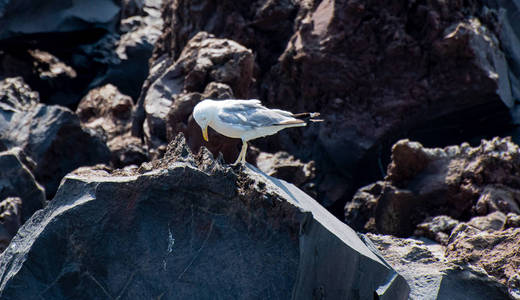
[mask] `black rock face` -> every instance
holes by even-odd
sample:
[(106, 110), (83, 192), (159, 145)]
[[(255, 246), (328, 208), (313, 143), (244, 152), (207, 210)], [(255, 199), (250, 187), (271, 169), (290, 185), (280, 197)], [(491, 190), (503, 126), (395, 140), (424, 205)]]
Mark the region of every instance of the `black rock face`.
[(206, 151), (196, 156), (192, 155), (182, 139), (177, 139), (176, 144), (171, 144), (164, 159), (143, 165), (138, 170), (109, 172), (93, 169), (79, 170), (67, 176), (53, 201), (44, 209), (36, 213), (21, 229), (8, 248), (0, 257), (0, 297), (6, 299), (28, 299), (32, 297), (51, 299), (225, 299), (310, 299), (323, 296), (333, 299), (346, 298), (370, 299), (377, 294), (382, 299), (406, 299), (409, 289), (403, 278), (366, 246), (356, 233), (335, 218), (311, 198), (292, 185), (264, 174), (249, 165), (236, 170), (223, 166)]

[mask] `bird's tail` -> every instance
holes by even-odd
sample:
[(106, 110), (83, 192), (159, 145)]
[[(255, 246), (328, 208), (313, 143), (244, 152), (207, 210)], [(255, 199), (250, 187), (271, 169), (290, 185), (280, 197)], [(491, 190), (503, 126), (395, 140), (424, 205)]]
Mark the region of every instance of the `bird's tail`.
[(293, 117), (297, 118), (301, 118), (311, 122), (322, 122), (325, 120), (321, 119), (314, 119), (320, 116), (320, 113), (318, 112), (306, 112), (304, 113), (293, 114)]

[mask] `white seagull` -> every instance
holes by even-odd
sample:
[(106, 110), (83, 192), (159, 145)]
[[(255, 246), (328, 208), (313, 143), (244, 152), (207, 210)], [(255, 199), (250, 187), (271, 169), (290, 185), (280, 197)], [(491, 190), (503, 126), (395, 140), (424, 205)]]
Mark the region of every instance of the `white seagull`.
[(272, 135), (285, 128), (305, 126), (308, 124), (305, 121), (297, 118), (304, 117), (309, 118), (309, 121), (316, 122), (323, 121), (318, 119), (311, 119), (319, 116), (319, 113), (306, 113), (294, 114), (288, 111), (267, 108), (262, 105), (260, 100), (213, 100), (207, 99), (197, 104), (194, 108), (193, 113), (193, 117), (202, 130), (204, 140), (209, 141), (207, 130), (209, 126), (222, 135), (233, 138), (241, 138), (243, 143), (241, 151), (235, 163), (233, 164), (245, 163), (246, 154), (248, 141), (261, 137)]

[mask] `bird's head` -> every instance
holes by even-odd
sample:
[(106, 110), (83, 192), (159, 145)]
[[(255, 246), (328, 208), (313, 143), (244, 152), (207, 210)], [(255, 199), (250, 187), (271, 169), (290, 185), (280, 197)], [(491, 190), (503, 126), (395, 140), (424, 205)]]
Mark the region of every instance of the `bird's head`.
[(208, 127), (213, 117), (212, 104), (213, 100), (205, 100), (198, 103), (194, 108), (193, 113), (193, 117), (199, 126), (201, 127), (204, 140), (208, 142), (209, 141), (208, 136)]

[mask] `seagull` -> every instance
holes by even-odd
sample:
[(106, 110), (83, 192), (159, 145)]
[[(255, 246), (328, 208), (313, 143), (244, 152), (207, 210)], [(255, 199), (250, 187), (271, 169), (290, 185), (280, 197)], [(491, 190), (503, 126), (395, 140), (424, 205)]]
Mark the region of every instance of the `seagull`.
[(194, 108), (193, 113), (193, 117), (202, 130), (202, 134), (205, 141), (209, 141), (207, 131), (209, 126), (222, 135), (233, 138), (240, 138), (243, 142), (241, 151), (234, 165), (245, 162), (248, 141), (262, 137), (272, 135), (285, 128), (305, 126), (308, 124), (303, 120), (297, 118), (308, 118), (312, 122), (321, 122), (321, 119), (313, 119), (321, 115), (318, 113), (304, 113), (294, 114), (288, 111), (276, 109), (269, 109), (262, 105), (260, 100), (255, 99), (249, 100), (215, 100), (207, 99), (198, 103)]

